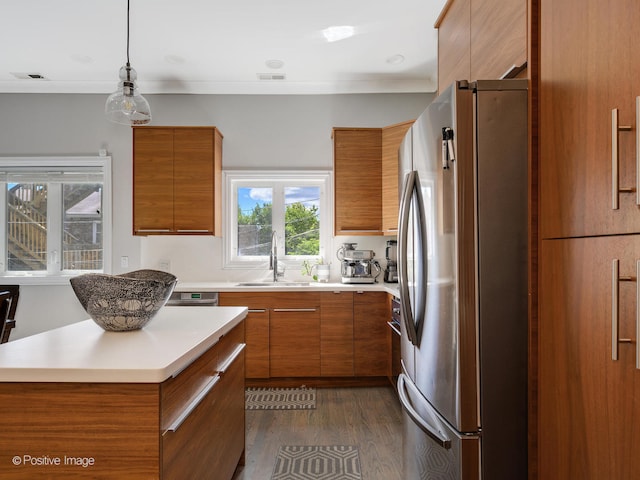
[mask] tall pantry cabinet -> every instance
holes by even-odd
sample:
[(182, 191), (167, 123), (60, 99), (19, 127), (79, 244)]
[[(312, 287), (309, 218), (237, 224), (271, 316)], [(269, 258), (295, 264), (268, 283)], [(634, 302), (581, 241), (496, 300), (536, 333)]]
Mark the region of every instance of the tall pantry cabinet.
[(640, 113), (640, 52), (635, 34), (640, 17), (637, 0), (539, 0), (540, 53), (539, 80), (540, 250), (539, 263), (538, 479), (544, 480), (587, 479), (631, 480), (640, 473), (640, 457), (633, 447), (640, 444), (640, 202), (640, 143), (636, 143)]

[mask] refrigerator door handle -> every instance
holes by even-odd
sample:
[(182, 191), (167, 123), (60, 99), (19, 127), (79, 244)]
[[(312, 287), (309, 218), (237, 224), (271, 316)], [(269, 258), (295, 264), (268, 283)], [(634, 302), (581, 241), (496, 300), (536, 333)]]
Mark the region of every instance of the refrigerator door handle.
[(403, 407), (407, 413), (420, 429), (424, 431), (430, 438), (443, 448), (447, 449), (451, 449), (451, 440), (444, 435), (442, 433), (436, 426), (432, 425), (419, 414), (412, 406), (407, 393), (407, 388), (410, 384), (412, 388), (414, 388), (411, 382), (407, 382), (405, 374), (400, 374), (398, 378), (398, 394)]
[[(409, 293), (408, 276), (408, 260), (407, 256), (408, 248), (408, 228), (412, 202), (415, 195), (418, 218), (419, 238), (422, 243), (426, 242), (426, 220), (423, 200), (418, 172), (414, 170), (407, 174), (404, 189), (400, 201), (398, 237), (398, 256), (399, 292), (402, 308), (402, 320), (404, 321), (408, 337), (412, 344), (418, 346), (424, 318), (426, 302), (424, 298), (424, 292), (420, 292), (419, 298), (416, 299), (416, 305), (412, 305)], [(418, 288), (426, 290), (427, 280), (427, 245), (421, 244), (415, 246), (416, 259), (414, 261), (420, 263), (420, 271), (423, 276), (420, 280)]]
[(402, 307), (402, 313), (401, 317), (405, 324), (408, 338), (413, 345), (417, 345), (417, 335), (409, 293), (408, 282), (407, 236), (411, 199), (415, 183), (416, 171), (411, 171), (406, 176), (404, 187), (400, 200), (398, 238), (398, 257), (399, 293)]

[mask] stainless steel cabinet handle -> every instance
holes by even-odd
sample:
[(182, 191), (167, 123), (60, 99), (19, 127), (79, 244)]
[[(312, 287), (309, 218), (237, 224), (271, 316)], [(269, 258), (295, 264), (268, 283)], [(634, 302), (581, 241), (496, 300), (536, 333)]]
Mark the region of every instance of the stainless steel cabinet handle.
[(612, 265), (612, 316), (611, 320), (612, 336), (612, 360), (616, 362), (619, 358), (618, 352), (620, 343), (631, 343), (631, 339), (625, 338), (619, 338), (619, 282), (624, 281), (637, 281), (637, 277), (623, 276), (619, 276), (619, 259), (614, 259)]
[(401, 333), (398, 329), (395, 324), (391, 322), (387, 322), (387, 324), (392, 330), (392, 331), (398, 335), (401, 335)]
[(276, 308), (272, 310), (275, 312), (315, 312), (318, 310), (315, 308)]
[(163, 433), (164, 435), (170, 432), (176, 432), (183, 423), (191, 414), (214, 387), (222, 377), (217, 373), (194, 398), (190, 404), (186, 407), (176, 419)]
[(619, 188), (619, 131), (632, 131), (632, 126), (619, 126), (619, 110), (615, 107), (612, 111), (612, 116), (611, 125), (612, 129), (611, 148), (612, 174), (612, 209), (616, 211), (619, 207), (619, 193), (623, 192), (627, 193), (632, 192), (637, 189), (627, 187), (623, 188)]
[(245, 348), (246, 344), (243, 343), (237, 346), (233, 353), (229, 356), (225, 362), (218, 370), (218, 375), (222, 376), (226, 373), (229, 368), (236, 360)]
[(264, 313), (268, 310), (264, 309), (248, 309), (248, 313)]
[(138, 229), (137, 232), (151, 233), (154, 232), (171, 232), (171, 229)]

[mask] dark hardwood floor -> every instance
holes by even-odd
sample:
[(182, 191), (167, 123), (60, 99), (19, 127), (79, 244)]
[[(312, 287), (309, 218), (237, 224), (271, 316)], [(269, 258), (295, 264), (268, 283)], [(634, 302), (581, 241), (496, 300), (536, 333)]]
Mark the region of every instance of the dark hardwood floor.
[(316, 410), (293, 410), (289, 411), (259, 410), (246, 411), (246, 454), (245, 465), (237, 470), (233, 480), (270, 480), (278, 449), (284, 445), (354, 445), (358, 447), (363, 480), (401, 480), (402, 458), (402, 424), (401, 407), (393, 388), (388, 387), (317, 388)]

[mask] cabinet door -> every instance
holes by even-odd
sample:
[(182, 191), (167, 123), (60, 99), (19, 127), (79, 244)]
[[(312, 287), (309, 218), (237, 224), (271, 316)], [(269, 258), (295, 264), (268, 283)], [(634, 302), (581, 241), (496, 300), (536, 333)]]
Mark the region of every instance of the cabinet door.
[[(638, 333), (635, 320), (638, 308), (636, 296), (637, 280), (637, 263), (640, 259), (640, 235), (554, 240), (541, 241), (539, 332), (539, 478), (546, 480), (582, 479), (589, 480), (637, 478), (640, 462), (636, 447), (640, 441), (640, 370), (636, 369)], [(619, 325), (618, 361), (612, 359), (614, 321)], [(613, 281), (613, 261), (619, 259), (619, 281)], [(613, 316), (612, 305), (620, 306), (617, 320)], [(611, 297), (615, 289), (619, 290), (618, 303)]]
[(355, 376), (388, 376), (390, 372), (390, 362), (391, 334), (387, 324), (388, 318), (388, 311), (387, 292), (357, 292), (354, 296), (354, 342)]
[(268, 378), (270, 373), (269, 360), (269, 327), (270, 319), (269, 310), (265, 308), (263, 309), (250, 309), (245, 320), (246, 336), (246, 367), (245, 374), (246, 378)]
[(133, 174), (133, 226), (134, 234), (159, 233), (167, 233), (173, 230), (173, 198), (174, 194), (173, 177), (173, 128), (133, 128), (133, 149), (134, 153)]
[[(540, 0), (540, 23), (539, 152), (540, 162), (540, 231), (542, 238), (589, 236), (613, 233), (636, 233), (640, 231), (640, 209), (636, 204), (637, 193), (635, 155), (636, 111), (635, 102), (640, 90), (637, 80), (640, 75), (640, 51), (637, 47), (637, 27), (640, 21), (640, 11), (636, 0), (616, 0), (612, 2), (597, 0)], [(630, 191), (619, 194), (619, 208), (613, 209), (613, 199), (618, 196), (612, 189), (616, 176), (612, 164), (612, 140), (619, 136), (619, 187)], [(620, 131), (618, 135), (612, 135), (612, 111), (619, 108), (619, 124), (633, 127), (633, 131)]]
[(441, 18), (440, 23), (436, 25), (438, 29), (438, 91), (443, 92), (453, 81), (470, 79), (470, 27), (471, 23), (470, 14), (470, 0), (456, 0), (447, 3), (448, 8)]
[(270, 377), (316, 377), (321, 375), (320, 362), (320, 313), (318, 307), (308, 308), (274, 308), (270, 313)]
[(337, 128), (333, 131), (334, 139), (335, 225), (335, 235), (380, 235), (382, 231), (382, 163), (381, 158), (382, 136), (381, 129)]
[(321, 353), (321, 376), (354, 376), (354, 335), (353, 312), (353, 292), (338, 291), (336, 292), (321, 292), (321, 326), (320, 331)]
[(527, 61), (527, 0), (471, 0), (471, 25), (470, 58), (471, 64), (469, 80), (484, 79), (499, 79), (514, 66), (520, 66)]
[(399, 147), (406, 133), (413, 123), (413, 120), (399, 124), (386, 127), (382, 129), (382, 228), (386, 235), (397, 235), (398, 225), (399, 197)]
[(214, 233), (214, 137), (215, 129), (207, 128), (181, 128), (174, 131), (174, 223), (176, 233)]

